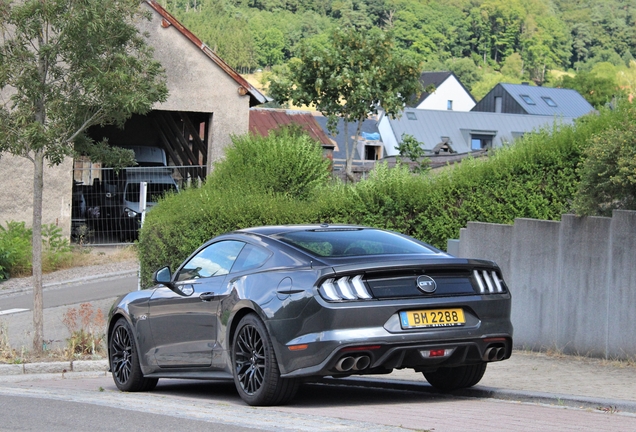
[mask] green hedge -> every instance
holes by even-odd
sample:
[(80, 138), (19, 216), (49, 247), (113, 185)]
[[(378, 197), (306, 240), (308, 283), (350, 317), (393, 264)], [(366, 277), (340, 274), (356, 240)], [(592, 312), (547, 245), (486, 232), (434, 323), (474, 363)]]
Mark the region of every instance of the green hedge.
[[(385, 228), (406, 233), (444, 249), (448, 238), (458, 238), (460, 228), (465, 227), (468, 221), (476, 221), (511, 224), (518, 217), (557, 220), (570, 209), (579, 183), (577, 167), (591, 137), (610, 128), (618, 128), (625, 124), (625, 112), (603, 110), (599, 114), (585, 117), (574, 126), (561, 126), (531, 134), (495, 152), (489, 158), (469, 159), (442, 171), (421, 175), (409, 173), (405, 166), (391, 169), (380, 163), (366, 180), (353, 184), (325, 181), (323, 161), (317, 146), (293, 134), (280, 134), (267, 138), (241, 137), (226, 151), (226, 159), (217, 165), (205, 185), (199, 189), (191, 189), (163, 200), (149, 214), (140, 235), (139, 246), (144, 286), (149, 284), (152, 271), (164, 265), (174, 268), (200, 244), (214, 235), (249, 226), (304, 223), (352, 223)], [(630, 107), (628, 115), (632, 122), (636, 117)]]

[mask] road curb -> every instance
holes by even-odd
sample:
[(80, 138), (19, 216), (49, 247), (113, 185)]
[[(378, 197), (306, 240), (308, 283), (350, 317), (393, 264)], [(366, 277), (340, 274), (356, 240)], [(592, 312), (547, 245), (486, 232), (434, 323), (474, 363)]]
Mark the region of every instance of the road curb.
[(28, 363), (20, 364), (0, 364), (0, 376), (11, 375), (46, 374), (62, 374), (72, 372), (106, 372), (108, 369), (108, 360), (78, 360), (68, 361)]

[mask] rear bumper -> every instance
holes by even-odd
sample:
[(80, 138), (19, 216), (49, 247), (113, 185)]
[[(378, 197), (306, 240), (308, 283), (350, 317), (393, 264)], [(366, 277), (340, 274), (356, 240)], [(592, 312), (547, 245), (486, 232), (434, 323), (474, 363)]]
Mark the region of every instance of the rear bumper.
[[(393, 369), (410, 368), (420, 371), (434, 370), (438, 368), (502, 360), (510, 357), (513, 344), (513, 327), (510, 321), (510, 295), (485, 298), (480, 296), (446, 299), (445, 304), (429, 305), (375, 305), (365, 309), (355, 308), (322, 308), (311, 321), (317, 324), (315, 330), (296, 337), (277, 347), (282, 377), (333, 376), (361, 374), (387, 373)], [(403, 329), (400, 324), (399, 312), (406, 309), (460, 307), (464, 310), (466, 321), (465, 325), (454, 327)], [(384, 315), (385, 323), (377, 322)], [(309, 327), (305, 321), (305, 330)], [(277, 325), (270, 321), (270, 325)]]

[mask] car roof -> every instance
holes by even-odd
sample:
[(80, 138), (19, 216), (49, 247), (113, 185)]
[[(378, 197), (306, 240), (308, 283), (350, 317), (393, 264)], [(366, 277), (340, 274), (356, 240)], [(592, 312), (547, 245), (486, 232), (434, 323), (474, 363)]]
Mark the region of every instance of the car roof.
[(305, 225), (287, 225), (267, 226), (246, 228), (234, 231), (238, 233), (251, 233), (266, 236), (274, 236), (285, 233), (305, 231), (318, 229), (329, 230), (340, 230), (363, 229), (367, 229), (380, 230), (376, 228), (362, 226), (341, 224), (307, 224)]

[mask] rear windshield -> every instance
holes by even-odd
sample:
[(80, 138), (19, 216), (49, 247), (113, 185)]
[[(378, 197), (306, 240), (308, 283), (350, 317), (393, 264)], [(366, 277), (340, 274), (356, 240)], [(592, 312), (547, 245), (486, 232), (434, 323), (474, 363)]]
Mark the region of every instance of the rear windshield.
[(408, 238), (389, 232), (379, 230), (362, 228), (330, 229), (326, 228), (313, 230), (286, 233), (276, 236), (282, 241), (305, 250), (315, 255), (323, 257), (335, 257), (358, 256), (385, 254), (437, 254), (435, 250), (429, 248), (422, 244)]

